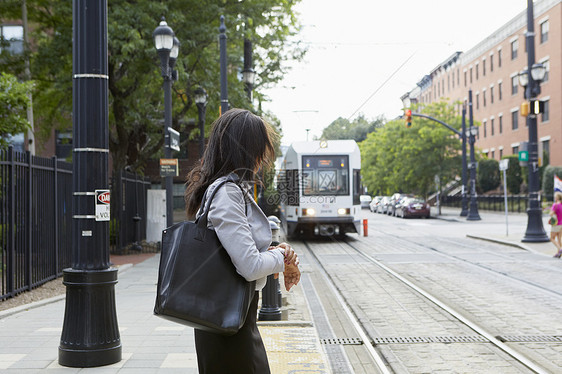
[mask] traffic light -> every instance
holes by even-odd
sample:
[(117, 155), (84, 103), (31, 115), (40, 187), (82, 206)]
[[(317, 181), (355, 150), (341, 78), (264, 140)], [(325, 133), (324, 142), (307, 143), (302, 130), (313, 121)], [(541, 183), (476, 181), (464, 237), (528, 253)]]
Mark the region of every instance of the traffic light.
[(530, 103), (530, 113), (536, 115), (544, 112), (544, 102), (540, 100), (532, 100)]
[(407, 128), (410, 128), (412, 124), (412, 113), (411, 109), (405, 109), (405, 123)]

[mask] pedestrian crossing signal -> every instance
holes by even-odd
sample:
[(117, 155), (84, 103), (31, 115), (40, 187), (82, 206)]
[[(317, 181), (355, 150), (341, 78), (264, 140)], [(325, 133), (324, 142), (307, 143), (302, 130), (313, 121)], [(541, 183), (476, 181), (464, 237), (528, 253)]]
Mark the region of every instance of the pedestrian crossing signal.
[(406, 109), (405, 112), (405, 124), (407, 128), (410, 128), (412, 124), (412, 113), (411, 109)]

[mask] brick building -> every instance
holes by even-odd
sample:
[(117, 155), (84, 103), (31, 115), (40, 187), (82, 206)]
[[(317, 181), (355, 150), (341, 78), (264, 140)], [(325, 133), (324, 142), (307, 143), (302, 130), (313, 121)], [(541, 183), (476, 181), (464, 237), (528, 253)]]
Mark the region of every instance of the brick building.
[[(527, 27), (527, 13), (525, 9), (514, 18), (468, 51), (455, 53), (422, 78), (413, 90), (405, 94), (422, 106), (445, 98), (453, 102), (457, 101), (464, 102), (468, 101), (468, 90), (472, 88), (474, 120), (480, 123), (479, 133), (476, 144), (481, 153), (489, 158), (499, 160), (503, 156), (518, 153), (520, 142), (529, 140), (525, 117), (520, 116), (520, 105), (523, 101), (523, 87), (519, 86), (518, 73), (527, 67), (527, 59), (525, 34)], [(534, 3), (535, 50), (536, 61), (544, 64), (548, 70), (545, 79), (541, 84), (541, 93), (538, 98), (545, 102), (545, 111), (538, 116), (538, 141), (551, 165), (562, 165), (562, 29), (562, 0), (539, 0)], [(461, 104), (457, 111), (461, 114)]]

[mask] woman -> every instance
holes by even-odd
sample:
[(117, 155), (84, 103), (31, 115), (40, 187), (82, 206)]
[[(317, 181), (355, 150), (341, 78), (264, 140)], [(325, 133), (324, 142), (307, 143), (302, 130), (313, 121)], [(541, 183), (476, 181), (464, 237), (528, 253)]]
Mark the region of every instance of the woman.
[(290, 246), (285, 243), (271, 247), (271, 231), (267, 218), (248, 193), (248, 189), (255, 180), (257, 171), (274, 160), (273, 132), (270, 126), (259, 117), (246, 110), (232, 109), (225, 113), (214, 122), (206, 149), (200, 164), (189, 173), (185, 195), (187, 216), (193, 218), (200, 214), (200, 207), (205, 205), (204, 196), (210, 196), (218, 184), (227, 178), (236, 183), (227, 183), (220, 187), (210, 204), (208, 216), (208, 227), (214, 229), (223, 246), (229, 254), (238, 273), (248, 281), (256, 281), (256, 290), (245, 323), (239, 332), (232, 336), (224, 336), (195, 329), (195, 343), (200, 374), (240, 373), (249, 374), (254, 373), (259, 374), (270, 373), (266, 352), (256, 324), (257, 306), (260, 290), (265, 286), (268, 275), (283, 272), (287, 291), (300, 280), (300, 272), (298, 268), (298, 257)]
[(554, 215), (557, 220), (556, 224), (551, 225), (550, 241), (555, 245), (558, 250), (554, 257), (556, 258), (560, 258), (562, 254), (562, 193), (556, 191), (555, 196), (555, 201), (551, 208), (550, 214), (554, 219)]

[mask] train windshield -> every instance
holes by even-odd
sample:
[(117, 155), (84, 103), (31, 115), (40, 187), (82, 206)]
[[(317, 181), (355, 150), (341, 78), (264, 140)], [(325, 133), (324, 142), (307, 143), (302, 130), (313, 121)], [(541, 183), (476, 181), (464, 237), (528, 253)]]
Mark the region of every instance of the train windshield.
[(348, 155), (340, 156), (302, 156), (302, 190), (304, 196), (317, 195), (349, 195), (349, 176)]

